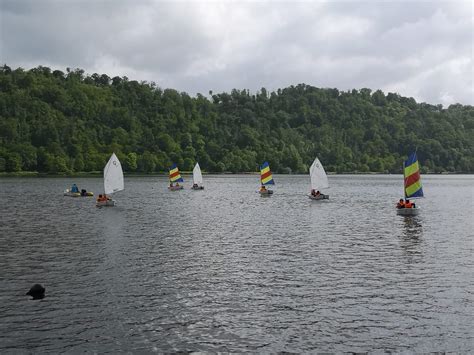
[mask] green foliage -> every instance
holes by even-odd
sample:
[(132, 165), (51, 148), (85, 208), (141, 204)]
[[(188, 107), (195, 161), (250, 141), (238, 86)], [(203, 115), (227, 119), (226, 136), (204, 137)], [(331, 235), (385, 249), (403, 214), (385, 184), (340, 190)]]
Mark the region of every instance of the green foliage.
[(174, 161), (183, 170), (191, 170), (197, 160), (204, 171), (215, 172), (258, 171), (258, 165), (267, 159), (275, 173), (304, 173), (317, 155), (329, 171), (344, 172), (401, 172), (402, 160), (416, 148), (423, 172), (474, 172), (474, 110), (472, 106), (456, 104), (445, 108), (423, 103), (391, 93), (365, 88), (344, 92), (334, 89), (322, 89), (302, 84), (270, 92), (263, 88), (253, 96), (247, 90), (233, 90), (229, 93), (210, 93), (209, 99), (199, 93), (196, 97), (170, 89), (162, 90), (153, 83), (131, 81), (125, 77), (110, 77), (105, 74), (86, 75), (82, 69), (68, 69), (65, 73), (42, 66), (26, 71), (20, 68), (13, 70), (5, 65), (0, 70), (0, 172), (35, 171), (60, 174), (82, 171), (101, 171), (113, 150), (117, 154), (126, 172), (165, 172)]
[(157, 158), (150, 152), (149, 151), (145, 151), (140, 157), (138, 160), (138, 165), (139, 171), (149, 173), (154, 172), (157, 164)]
[(126, 157), (124, 161), (124, 170), (127, 171), (135, 171), (137, 168), (137, 162), (138, 158), (136, 153), (132, 152), (126, 156)]
[(20, 154), (16, 153), (13, 152), (6, 155), (5, 171), (10, 172), (16, 172), (21, 171), (22, 161)]

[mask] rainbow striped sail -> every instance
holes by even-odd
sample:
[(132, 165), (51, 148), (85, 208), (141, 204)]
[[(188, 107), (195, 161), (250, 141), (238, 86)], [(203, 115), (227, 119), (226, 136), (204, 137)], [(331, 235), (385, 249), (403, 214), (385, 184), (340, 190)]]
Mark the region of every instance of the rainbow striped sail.
[(173, 164), (169, 171), (169, 176), (170, 182), (184, 182), (183, 178), (181, 176), (178, 168), (176, 164)]
[(269, 164), (268, 162), (264, 162), (260, 167), (261, 177), (260, 176), (261, 184), (264, 185), (275, 185), (272, 174), (270, 170)]
[(416, 152), (413, 152), (404, 163), (404, 184), (405, 198), (423, 197), (423, 193), (420, 175), (419, 164), (417, 158)]

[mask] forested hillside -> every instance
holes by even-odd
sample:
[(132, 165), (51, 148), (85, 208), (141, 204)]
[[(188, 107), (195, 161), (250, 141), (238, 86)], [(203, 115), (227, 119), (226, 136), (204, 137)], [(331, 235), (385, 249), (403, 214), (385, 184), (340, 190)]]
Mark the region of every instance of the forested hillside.
[(401, 172), (402, 160), (416, 148), (424, 172), (474, 172), (474, 106), (452, 105), (445, 109), (389, 93), (365, 89), (343, 92), (336, 89), (322, 89), (302, 84), (270, 92), (263, 89), (255, 94), (240, 89), (225, 93), (192, 96), (169, 89), (161, 89), (153, 83), (132, 81), (125, 77), (111, 78), (104, 74), (85, 75), (83, 70), (54, 71), (44, 66), (26, 71), (20, 68), (13, 71), (6, 65), (0, 68), (0, 172), (35, 171), (51, 173), (71, 173), (83, 171), (101, 171), (112, 152), (116, 152), (127, 172), (165, 172), (173, 161), (183, 170), (191, 170), (196, 161), (208, 172), (233, 172), (256, 171), (259, 163), (268, 160), (274, 172), (306, 173), (313, 159), (318, 156), (329, 172)]

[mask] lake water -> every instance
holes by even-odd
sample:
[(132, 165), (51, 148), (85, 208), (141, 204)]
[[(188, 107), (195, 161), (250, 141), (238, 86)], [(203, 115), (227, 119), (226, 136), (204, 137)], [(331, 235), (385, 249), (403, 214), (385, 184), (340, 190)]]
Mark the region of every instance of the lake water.
[[(416, 201), (422, 209), (418, 217), (397, 217), (394, 206), (402, 192), (402, 176), (330, 176), (329, 202), (308, 200), (309, 176), (275, 176), (275, 194), (268, 199), (258, 196), (258, 176), (234, 175), (230, 176), (204, 176), (206, 191), (167, 191), (167, 177), (125, 177), (125, 190), (114, 195), (117, 207), (97, 209), (93, 198), (62, 197), (62, 191), (73, 183), (96, 193), (101, 192), (102, 180), (98, 178), (0, 178), (0, 352), (161, 352), (189, 351), (214, 352), (367, 352), (474, 352), (474, 176), (422, 176), (426, 198)], [(35, 282), (47, 287), (44, 300), (32, 300), (25, 294)]]

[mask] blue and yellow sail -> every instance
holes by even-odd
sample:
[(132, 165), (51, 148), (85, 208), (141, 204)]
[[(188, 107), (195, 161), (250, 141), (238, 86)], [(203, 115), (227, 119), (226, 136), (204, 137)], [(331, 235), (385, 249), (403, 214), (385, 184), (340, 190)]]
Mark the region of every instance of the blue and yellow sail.
[(262, 186), (263, 185), (274, 185), (273, 175), (272, 174), (270, 168), (269, 163), (265, 161), (260, 167), (260, 172), (261, 174), (260, 178)]
[(181, 176), (178, 168), (176, 164), (173, 164), (171, 168), (169, 170), (169, 178), (170, 182), (184, 182), (183, 178)]
[(416, 152), (413, 152), (404, 163), (404, 186), (405, 198), (423, 197), (423, 191), (421, 181), (419, 165), (417, 157)]

